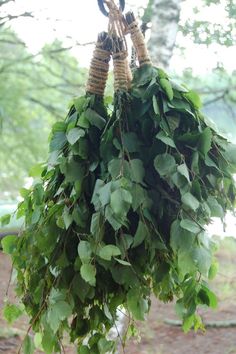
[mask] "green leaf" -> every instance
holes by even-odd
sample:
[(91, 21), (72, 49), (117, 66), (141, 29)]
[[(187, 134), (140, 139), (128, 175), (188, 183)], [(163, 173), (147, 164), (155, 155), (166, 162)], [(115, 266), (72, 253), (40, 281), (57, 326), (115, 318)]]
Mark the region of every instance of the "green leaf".
[(67, 134), (67, 139), (70, 144), (73, 145), (77, 142), (80, 138), (85, 136), (85, 131), (82, 129), (76, 128), (74, 128), (70, 130), (69, 131)]
[(34, 203), (39, 206), (41, 206), (43, 202), (44, 194), (44, 189), (42, 184), (40, 183), (38, 183), (34, 185), (33, 190)]
[(233, 165), (236, 166), (236, 145), (234, 144), (228, 143), (225, 149), (224, 154), (224, 155), (229, 162)]
[(9, 235), (5, 237), (4, 237), (1, 242), (2, 248), (3, 248), (3, 252), (7, 254), (12, 254), (15, 250), (17, 245), (18, 239), (19, 238), (15, 235)]
[(122, 254), (121, 253), (120, 249), (117, 246), (113, 245), (107, 245), (102, 248), (101, 248), (99, 252), (99, 256), (103, 259), (110, 261), (112, 257), (114, 257)]
[(157, 70), (159, 78), (161, 78), (168, 79), (168, 75), (167, 74), (163, 69), (159, 68)]
[(192, 156), (191, 168), (193, 172), (198, 174), (199, 172), (199, 153), (196, 151), (195, 151)]
[(117, 218), (110, 206), (108, 205), (105, 210), (105, 218), (110, 224), (115, 231), (119, 230), (122, 225), (123, 225), (124, 221)]
[(192, 90), (188, 92), (183, 95), (193, 104), (193, 105), (196, 109), (200, 109), (202, 107), (202, 103), (200, 98), (198, 94), (194, 91), (192, 91)]
[(80, 241), (79, 245), (78, 246), (78, 253), (80, 258), (83, 264), (84, 263), (90, 263), (88, 262), (92, 259), (91, 258), (92, 251), (90, 243), (87, 241)]
[(186, 164), (184, 163), (182, 164), (177, 167), (177, 171), (183, 176), (186, 178), (189, 183), (190, 183), (190, 181), (189, 172)]
[(17, 306), (13, 304), (8, 303), (4, 306), (3, 311), (3, 315), (6, 320), (11, 324), (15, 321), (23, 314), (23, 310), (22, 306)]
[(84, 345), (80, 346), (78, 350), (78, 354), (91, 354), (91, 352), (89, 348), (90, 347), (88, 347)]
[(196, 245), (192, 250), (191, 253), (190, 252), (193, 261), (200, 273), (207, 277), (208, 277), (209, 270), (212, 262), (212, 255), (210, 250), (205, 248), (206, 247)]
[(129, 133), (124, 133), (122, 137), (123, 145), (126, 150), (130, 153), (136, 152), (139, 151), (140, 143), (140, 142), (136, 134), (132, 132), (127, 132)]
[(55, 132), (52, 136), (50, 143), (50, 152), (57, 150), (62, 150), (65, 145), (67, 141), (66, 136), (67, 135), (63, 132), (58, 131), (60, 132)]
[(147, 226), (140, 220), (135, 234), (134, 239), (132, 246), (132, 248), (134, 248), (138, 246), (142, 243), (149, 233), (148, 232)]
[(56, 351), (54, 351), (54, 350), (57, 344), (57, 340), (54, 335), (54, 334), (49, 325), (47, 325), (46, 328), (43, 333), (42, 342), (43, 352), (44, 350), (45, 354), (51, 354)]
[(9, 224), (11, 219), (11, 214), (7, 214), (3, 215), (0, 219), (1, 225), (3, 227)]
[(87, 159), (88, 155), (89, 148), (88, 144), (88, 140), (84, 138), (81, 138), (79, 142), (76, 147), (77, 152), (79, 156), (83, 159)]
[(195, 316), (194, 315), (190, 315), (192, 316), (185, 317), (183, 323), (182, 328), (185, 334), (186, 333), (192, 328), (192, 327), (194, 323)]
[(42, 334), (40, 333), (36, 333), (34, 336), (34, 343), (35, 347), (42, 350), (43, 349), (42, 346)]
[(219, 267), (219, 265), (217, 261), (215, 260), (214, 260), (211, 265), (209, 270), (208, 277), (210, 280), (214, 279), (218, 271)]
[(132, 265), (128, 262), (115, 257), (114, 259), (119, 263), (125, 266), (130, 266)]
[(196, 273), (197, 269), (195, 262), (193, 260), (192, 255), (189, 251), (183, 250), (179, 250), (178, 255), (178, 266), (180, 274), (182, 274), (183, 278), (186, 274)]
[(33, 212), (32, 215), (31, 222), (32, 224), (36, 224), (39, 220), (41, 215), (41, 208), (37, 207), (36, 207)]
[(73, 217), (70, 213), (69, 215), (69, 209), (65, 207), (65, 208), (63, 212), (62, 216), (66, 230), (69, 228), (73, 221)]
[(160, 109), (158, 104), (157, 99), (155, 95), (153, 95), (153, 107), (155, 114), (158, 114), (156, 115), (160, 116)]
[(100, 188), (99, 193), (99, 199), (101, 203), (102, 206), (104, 206), (110, 203), (111, 193), (111, 189), (112, 183), (110, 182), (106, 184)]
[(54, 125), (53, 123), (52, 130), (53, 133), (58, 132), (65, 132), (66, 128), (66, 123), (62, 121), (58, 121), (60, 122), (56, 122)]
[(77, 97), (73, 99), (73, 104), (77, 112), (78, 111), (80, 115), (82, 111), (87, 107), (90, 100), (91, 99), (85, 96), (79, 96), (81, 97)]
[(63, 166), (60, 166), (61, 171), (66, 177), (66, 181), (69, 182), (77, 182), (75, 181), (80, 180), (84, 177), (85, 169), (83, 164), (74, 160), (73, 160), (66, 162), (67, 163)]
[(132, 196), (132, 209), (135, 211), (142, 205), (146, 202), (148, 198), (146, 190), (143, 188), (138, 184), (134, 184), (131, 190)]
[(211, 217), (216, 217), (223, 218), (224, 216), (224, 211), (222, 207), (214, 197), (210, 196), (207, 199), (207, 203), (210, 209), (211, 213)]
[(204, 129), (204, 130), (201, 134), (199, 138), (199, 151), (201, 151), (205, 156), (208, 153), (211, 148), (212, 138), (212, 132), (210, 128), (208, 127)]
[(188, 192), (183, 195), (181, 199), (184, 205), (190, 209), (194, 211), (195, 211), (199, 208), (200, 204), (198, 200), (190, 193)]
[(126, 190), (122, 188), (120, 188), (111, 193), (110, 205), (115, 214), (120, 217), (123, 218), (125, 217), (132, 203), (132, 196), (129, 191)]
[(50, 306), (48, 311), (47, 314), (47, 322), (51, 328), (54, 333), (56, 333), (59, 328), (62, 321), (70, 317), (72, 313), (72, 310), (70, 306), (67, 302), (63, 301), (59, 301), (54, 304), (55, 305)]
[(188, 91), (184, 86), (171, 79), (169, 79), (169, 80), (171, 84), (173, 89), (178, 90), (176, 91), (187, 93)]
[(89, 108), (85, 111), (85, 115), (87, 119), (90, 123), (90, 124), (95, 126), (99, 129), (101, 130), (105, 125), (106, 124), (106, 120), (95, 111)]
[(134, 71), (133, 80), (133, 86), (135, 86), (139, 87), (144, 85), (151, 81), (153, 77), (154, 71), (153, 67), (150, 65), (144, 64), (136, 70)]
[(129, 165), (127, 161), (126, 160), (118, 159), (111, 159), (113, 160), (109, 161), (108, 168), (108, 170), (110, 174), (113, 179), (117, 179), (118, 178), (122, 176), (120, 175), (129, 176)]
[(23, 341), (22, 347), (23, 351), (24, 354), (32, 354), (34, 353), (34, 349), (35, 349), (33, 341), (31, 337), (27, 334)]
[(132, 181), (138, 183), (142, 183), (145, 175), (145, 170), (143, 164), (143, 162), (139, 159), (132, 159), (134, 160), (130, 160), (131, 176)]
[(90, 125), (89, 122), (89, 121), (86, 116), (85, 112), (82, 112), (80, 116), (79, 117), (77, 124), (80, 127), (86, 129), (88, 129)]
[(160, 131), (156, 136), (156, 138), (163, 142), (166, 145), (170, 146), (174, 148), (176, 148), (176, 146), (172, 138), (168, 137), (166, 133), (164, 131)]
[(166, 153), (164, 154), (157, 155), (155, 159), (154, 160), (154, 166), (156, 170), (162, 177), (167, 176), (171, 176), (175, 170), (176, 168), (176, 163), (174, 157), (171, 155)]
[(172, 249), (175, 253), (178, 253), (179, 251), (180, 250), (188, 252), (191, 248), (195, 240), (195, 234), (192, 233), (184, 229), (180, 226), (180, 222), (177, 218), (171, 225), (170, 236), (170, 245)]
[(82, 278), (92, 286), (95, 286), (96, 284), (96, 269), (94, 265), (90, 264), (83, 264), (81, 267), (80, 271)]
[(197, 232), (198, 234), (201, 230), (200, 226), (195, 222), (191, 220), (187, 219), (182, 219), (180, 223), (180, 226), (184, 229), (196, 234)]
[(98, 350), (99, 354), (102, 354), (111, 353), (114, 346), (114, 342), (113, 340), (111, 341), (106, 340), (108, 339), (102, 338), (98, 341)]
[(92, 215), (92, 216), (90, 228), (90, 232), (94, 235), (96, 236), (99, 232), (100, 228), (100, 212), (97, 212)]
[(142, 320), (146, 319), (144, 317), (145, 315), (148, 311), (148, 305), (147, 300), (143, 299), (140, 295), (140, 290), (138, 289), (130, 289), (127, 295), (127, 305), (128, 309), (132, 314), (135, 320)]
[(66, 299), (66, 294), (65, 290), (60, 290), (62, 291), (58, 290), (60, 289), (52, 288), (50, 293), (49, 300), (50, 305), (56, 304), (58, 301), (62, 301)]
[(182, 194), (188, 191), (189, 189), (189, 183), (187, 182), (185, 177), (178, 172), (176, 172), (171, 175), (171, 180), (178, 189), (180, 190), (181, 194)]
[(35, 165), (30, 169), (29, 174), (30, 177), (41, 177), (41, 175), (43, 171), (45, 168), (45, 163), (39, 163)]
[(214, 309), (216, 309), (218, 305), (218, 303), (216, 295), (206, 286), (202, 285), (202, 286), (199, 292), (198, 293), (198, 297), (200, 301), (200, 303), (205, 304), (210, 307)]
[(160, 80), (160, 84), (162, 88), (166, 94), (169, 100), (172, 101), (174, 97), (174, 95), (172, 87), (170, 82), (168, 82), (170, 81), (164, 78), (161, 78)]

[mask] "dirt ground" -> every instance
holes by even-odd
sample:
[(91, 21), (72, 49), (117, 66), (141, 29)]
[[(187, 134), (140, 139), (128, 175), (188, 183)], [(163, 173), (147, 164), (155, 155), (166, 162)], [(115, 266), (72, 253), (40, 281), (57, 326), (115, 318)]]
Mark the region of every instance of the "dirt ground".
[[(153, 298), (152, 308), (146, 322), (138, 323), (138, 327), (140, 331), (141, 340), (134, 339), (129, 342), (125, 350), (125, 354), (236, 354), (236, 327), (222, 328), (208, 328), (205, 333), (191, 331), (187, 334), (182, 333), (181, 328), (165, 324), (165, 320), (170, 319), (177, 319), (174, 309), (174, 304), (162, 304)], [(212, 285), (218, 296), (219, 302), (218, 310), (199, 310), (205, 322), (212, 321), (227, 320), (236, 322), (236, 267), (235, 263), (236, 255), (236, 242), (231, 240), (230, 242), (224, 242), (223, 246), (217, 255), (220, 264), (219, 273)], [(4, 354), (17, 354), (19, 345), (27, 328), (27, 318), (22, 318), (15, 323), (13, 328), (19, 330), (18, 335), (14, 336), (9, 335), (10, 326), (4, 321), (0, 311), (0, 352)], [(6, 255), (0, 253), (0, 310), (1, 311), (6, 290), (11, 270), (10, 261)], [(76, 354), (76, 348), (66, 346), (65, 349), (66, 354)], [(12, 301), (14, 299), (14, 293), (11, 285), (9, 294)], [(3, 334), (6, 330), (7, 335)]]

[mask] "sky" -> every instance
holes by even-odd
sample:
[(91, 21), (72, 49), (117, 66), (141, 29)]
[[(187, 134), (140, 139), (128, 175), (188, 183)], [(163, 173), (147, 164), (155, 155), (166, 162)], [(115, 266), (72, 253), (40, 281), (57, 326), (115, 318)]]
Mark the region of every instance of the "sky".
[[(18, 13), (31, 10), (33, 11), (36, 19), (31, 19), (23, 18), (12, 22), (13, 27), (18, 34), (26, 43), (30, 51), (35, 53), (38, 52), (45, 43), (49, 43), (56, 38), (63, 40), (66, 46), (76, 42), (82, 43), (92, 42), (96, 41), (97, 33), (107, 29), (107, 18), (98, 10), (97, 0), (28, 0), (15, 0), (15, 2), (9, 3), (5, 8), (13, 13)], [(205, 74), (211, 71), (212, 68), (216, 66), (217, 62), (222, 62), (227, 70), (231, 71), (235, 69), (236, 46), (228, 49), (223, 49), (217, 45), (212, 45), (210, 49), (205, 46), (196, 46), (188, 39), (180, 34), (177, 38), (177, 43), (181, 46), (186, 46), (185, 54), (181, 56), (177, 49), (170, 64), (173, 71), (180, 72), (187, 67), (193, 67), (193, 74)], [(209, 8), (202, 9), (197, 16), (201, 19), (206, 20), (211, 20), (212, 18), (219, 23), (224, 23), (225, 19), (224, 9), (223, 5), (225, 0), (221, 0), (221, 6), (214, 5)], [(82, 66), (88, 66), (93, 49), (92, 45), (78, 46), (72, 51)], [(197, 5), (195, 0), (187, 0), (182, 3), (181, 20), (183, 22), (191, 15), (193, 7)], [(138, 7), (145, 6), (148, 0), (128, 0), (129, 4), (126, 8), (126, 10), (132, 9), (136, 14)]]

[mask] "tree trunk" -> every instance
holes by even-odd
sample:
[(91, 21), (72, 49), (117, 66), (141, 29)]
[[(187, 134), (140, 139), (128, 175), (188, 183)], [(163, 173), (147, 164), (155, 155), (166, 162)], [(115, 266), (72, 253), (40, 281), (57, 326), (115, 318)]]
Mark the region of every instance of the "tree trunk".
[(148, 45), (151, 57), (154, 65), (161, 67), (165, 69), (168, 69), (171, 57), (172, 57), (173, 51), (175, 45), (181, 8), (181, 0), (154, 0), (152, 12), (151, 17), (152, 24), (151, 33), (151, 37)]

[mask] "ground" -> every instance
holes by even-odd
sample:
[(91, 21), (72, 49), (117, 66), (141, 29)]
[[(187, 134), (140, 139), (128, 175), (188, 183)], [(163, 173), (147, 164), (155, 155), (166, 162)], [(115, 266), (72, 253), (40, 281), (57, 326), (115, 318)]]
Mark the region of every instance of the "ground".
[[(131, 340), (128, 344), (125, 350), (125, 354), (236, 354), (236, 327), (222, 328), (208, 328), (204, 334), (200, 332), (196, 333), (192, 331), (187, 334), (182, 333), (181, 328), (165, 324), (166, 319), (177, 319), (174, 309), (174, 304), (162, 304), (153, 298), (152, 308), (146, 322), (138, 323), (138, 327), (141, 335), (141, 341)], [(229, 239), (223, 242), (217, 254), (220, 266), (218, 275), (211, 285), (218, 295), (219, 303), (217, 310), (199, 310), (205, 322), (223, 320), (236, 321), (236, 274), (235, 270), (236, 248), (236, 240)], [(15, 323), (13, 328), (7, 325), (0, 314), (0, 353), (7, 354), (17, 354), (18, 347), (27, 328), (27, 318), (22, 318)], [(5, 255), (0, 252), (0, 311), (3, 305), (2, 299), (4, 298), (11, 270), (10, 259)], [(66, 346), (65, 350), (66, 354), (76, 354), (76, 349), (73, 347)], [(12, 301), (14, 299), (14, 293), (11, 285), (9, 294)], [(10, 330), (14, 332), (19, 335), (12, 336)]]

